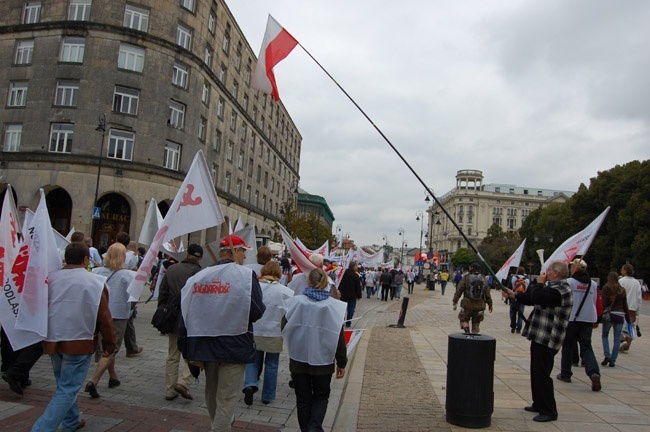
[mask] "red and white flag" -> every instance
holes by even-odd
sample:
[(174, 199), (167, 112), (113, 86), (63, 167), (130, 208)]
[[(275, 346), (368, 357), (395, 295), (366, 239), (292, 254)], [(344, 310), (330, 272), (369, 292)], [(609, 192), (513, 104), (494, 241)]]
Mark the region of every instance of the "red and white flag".
[(48, 274), (61, 268), (62, 261), (60, 256), (52, 229), (43, 189), (40, 189), (40, 202), (29, 226), (24, 234), (29, 256), (24, 274), (23, 286), (18, 286), (19, 300), (20, 305), (14, 328), (35, 333), (43, 338), (47, 337), (48, 307)]
[(552, 261), (562, 261), (568, 263), (572, 261), (577, 256), (584, 256), (587, 252), (608, 212), (611, 207), (607, 207), (601, 214), (584, 229), (571, 237), (561, 244), (545, 262), (541, 269), (544, 273)]
[(162, 244), (167, 241), (185, 234), (217, 226), (224, 222), (224, 217), (203, 152), (199, 150), (196, 154), (188, 172), (146, 254), (141, 265), (127, 290), (130, 295), (130, 301), (138, 301), (144, 285), (148, 278)]
[(308, 258), (292, 239), (291, 236), (282, 225), (278, 222), (277, 224), (279, 228), (281, 236), (286, 247), (291, 255), (292, 260), (298, 267), (303, 273), (308, 273), (316, 267)]
[(273, 17), (269, 15), (266, 29), (256, 67), (253, 74), (251, 82), (251, 87), (272, 95), (276, 101), (280, 100), (274, 73), (273, 68), (291, 52), (298, 43), (296, 39), (287, 32)]
[(158, 208), (156, 200), (152, 198), (149, 203), (138, 241), (139, 244), (150, 245), (159, 229), (162, 224), (163, 218)]
[(506, 261), (495, 275), (499, 282), (506, 278), (511, 267), (519, 267), (525, 246), (526, 240), (525, 238), (520, 245), (515, 251), (510, 258)]

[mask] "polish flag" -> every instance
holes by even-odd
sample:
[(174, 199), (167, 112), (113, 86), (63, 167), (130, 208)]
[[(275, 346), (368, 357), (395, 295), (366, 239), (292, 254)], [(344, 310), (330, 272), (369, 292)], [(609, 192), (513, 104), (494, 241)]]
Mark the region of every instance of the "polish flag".
[(545, 262), (541, 269), (544, 273), (552, 261), (562, 261), (569, 264), (576, 256), (584, 256), (587, 252), (607, 214), (611, 207), (607, 207), (601, 214), (584, 229), (571, 237), (561, 244)]
[(271, 95), (276, 101), (280, 100), (273, 68), (291, 52), (295, 48), (298, 43), (296, 39), (287, 32), (273, 17), (269, 15), (266, 29), (257, 64), (252, 77), (251, 86), (264, 92)]
[(157, 255), (161, 248), (163, 243), (185, 234), (218, 226), (225, 220), (203, 152), (199, 150), (196, 154), (188, 172), (147, 252), (135, 276), (127, 290), (130, 296), (129, 302), (138, 301), (145, 283), (148, 279), (153, 266), (157, 261)]
[(15, 329), (29, 331), (37, 334), (43, 338), (47, 337), (48, 305), (48, 282), (47, 277), (50, 272), (60, 269), (62, 263), (51, 225), (44, 192), (40, 188), (40, 202), (29, 226), (25, 233), (27, 249), (29, 255), (24, 273), (23, 285), (18, 287), (20, 306), (16, 320)]
[(507, 277), (509, 269), (512, 267), (519, 267), (525, 246), (526, 240), (525, 238), (520, 245), (508, 260), (506, 261), (495, 275), (498, 281), (500, 282)]

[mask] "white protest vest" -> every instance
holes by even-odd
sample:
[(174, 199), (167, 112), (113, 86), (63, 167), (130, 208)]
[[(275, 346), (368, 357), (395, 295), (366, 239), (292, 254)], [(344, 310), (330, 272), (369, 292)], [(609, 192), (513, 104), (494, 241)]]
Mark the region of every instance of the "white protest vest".
[(262, 317), (253, 324), (254, 336), (271, 337), (281, 337), (281, 323), (282, 317), (287, 313), (288, 300), (292, 298), (294, 294), (292, 290), (278, 282), (268, 283), (264, 281), (260, 281), (263, 298), (266, 309)]
[(593, 323), (597, 322), (597, 284), (591, 280), (589, 285), (581, 282), (573, 278), (568, 278), (567, 281), (571, 288), (573, 297), (573, 304), (570, 316), (569, 321), (574, 321), (576, 313), (586, 294), (588, 296), (584, 303), (584, 304), (576, 321), (583, 322)]
[(81, 268), (55, 270), (48, 275), (48, 295), (49, 299), (48, 316), (48, 334), (45, 340), (49, 342), (84, 340), (92, 340), (94, 335), (98, 310), (104, 285), (106, 278), (89, 272)]
[(288, 283), (287, 287), (293, 291), (295, 296), (301, 295), (308, 286), (307, 278), (305, 273), (301, 273), (293, 276), (292, 281)]
[[(109, 308), (113, 319), (128, 319), (131, 312), (131, 305), (129, 301), (129, 296), (127, 289), (137, 272), (130, 270), (122, 269), (115, 272), (106, 267), (97, 267), (92, 270), (93, 273), (103, 276), (107, 278), (107, 285), (109, 292)], [(109, 278), (112, 273), (113, 276)]]
[(286, 316), (287, 322), (282, 332), (291, 359), (314, 366), (320, 366), (333, 364), (340, 334), (342, 327), (347, 306), (345, 302), (331, 298), (320, 301), (315, 301), (304, 295), (299, 295), (291, 298)]
[(209, 337), (241, 335), (248, 331), (253, 270), (234, 263), (228, 263), (203, 269), (189, 279), (181, 291), (181, 309), (188, 337), (198, 337), (205, 336)]

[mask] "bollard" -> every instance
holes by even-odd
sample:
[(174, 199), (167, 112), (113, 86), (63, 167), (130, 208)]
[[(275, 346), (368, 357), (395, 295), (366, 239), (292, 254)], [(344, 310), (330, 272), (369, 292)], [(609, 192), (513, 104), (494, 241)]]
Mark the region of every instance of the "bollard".
[(446, 393), (446, 419), (448, 423), (467, 428), (482, 428), (490, 426), (494, 403), (493, 385), (496, 344), (495, 338), (478, 334), (467, 334), (459, 333), (449, 335), (448, 346), (447, 378)]
[(404, 323), (409, 301), (409, 297), (405, 297), (402, 299), (402, 303), (397, 325), (390, 325), (387, 327), (391, 327), (404, 328)]

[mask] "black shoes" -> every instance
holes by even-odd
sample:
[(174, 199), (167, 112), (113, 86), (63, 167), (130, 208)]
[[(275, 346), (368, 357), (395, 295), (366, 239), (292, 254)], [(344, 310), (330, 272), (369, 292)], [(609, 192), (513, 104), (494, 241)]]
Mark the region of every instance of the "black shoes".
[(19, 395), (23, 396), (23, 387), (20, 382), (9, 375), (5, 373), (2, 374), (2, 379), (7, 382), (11, 390)]
[(533, 418), (534, 421), (539, 422), (548, 422), (557, 420), (557, 416), (553, 416), (544, 414), (539, 414)]
[(602, 386), (601, 387), (600, 376), (599, 374), (594, 374), (590, 376), (590, 379), (592, 383), (592, 391), (593, 391), (597, 392), (601, 390)]
[(532, 406), (528, 406), (524, 407), (524, 410), (530, 412), (538, 413), (539, 411), (538, 409), (531, 405)]
[(251, 406), (253, 402), (253, 396), (254, 392), (252, 387), (247, 387), (243, 390), (244, 394), (244, 401), (246, 405)]
[(571, 378), (569, 377), (565, 377), (560, 374), (559, 373), (556, 377), (556, 379), (557, 379), (564, 382), (571, 383)]
[(609, 357), (605, 357), (603, 361), (602, 360), (601, 365), (605, 366), (609, 364), (611, 360)]
[(121, 383), (121, 382), (119, 379), (109, 378), (108, 385), (109, 389), (110, 388), (118, 387)]
[(89, 393), (92, 399), (93, 398), (99, 398), (100, 396), (97, 390), (95, 384), (91, 382), (93, 381), (88, 381), (85, 387), (85, 392)]

